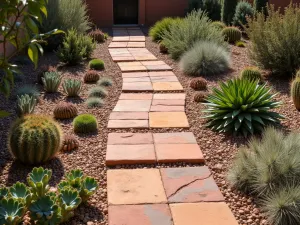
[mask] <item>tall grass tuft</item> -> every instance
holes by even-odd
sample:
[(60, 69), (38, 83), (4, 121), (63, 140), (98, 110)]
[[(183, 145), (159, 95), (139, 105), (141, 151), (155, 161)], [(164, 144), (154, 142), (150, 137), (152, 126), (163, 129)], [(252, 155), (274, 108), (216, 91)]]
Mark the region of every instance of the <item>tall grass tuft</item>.
[(166, 17), (159, 21), (158, 21), (150, 28), (149, 33), (149, 34), (152, 39), (152, 41), (158, 42), (162, 40), (163, 33), (170, 30), (170, 27), (174, 24), (179, 23), (183, 20), (180, 18), (176, 18)]

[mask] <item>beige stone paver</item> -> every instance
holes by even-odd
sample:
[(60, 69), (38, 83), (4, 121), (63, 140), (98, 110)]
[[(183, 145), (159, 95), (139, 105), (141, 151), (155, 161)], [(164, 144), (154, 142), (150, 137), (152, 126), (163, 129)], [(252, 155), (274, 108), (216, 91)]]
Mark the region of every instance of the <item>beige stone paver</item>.
[(119, 98), (121, 100), (152, 100), (153, 96), (153, 94), (149, 93), (150, 94), (146, 93), (137, 93), (139, 94), (135, 93), (134, 94), (130, 93), (122, 93)]
[(170, 212), (169, 206), (166, 204), (149, 204), (145, 205), (125, 205), (109, 206), (108, 211), (109, 216), (108, 220), (109, 225), (173, 225), (172, 216)]
[(175, 91), (179, 90), (182, 91), (183, 89), (182, 85), (178, 82), (153, 82), (153, 89), (156, 91)]
[[(131, 63), (133, 62), (119, 62), (118, 64), (122, 72), (133, 72), (154, 71), (165, 71), (172, 70), (172, 68), (168, 65), (162, 61), (156, 61), (160, 63), (153, 65), (148, 63), (152, 61), (138, 61), (138, 62)], [(140, 60), (144, 60), (146, 59), (142, 59)]]
[(170, 127), (177, 128), (188, 128), (189, 126), (189, 124), (185, 113), (183, 112), (150, 112), (149, 115), (149, 124), (151, 128), (166, 128)]
[(181, 99), (185, 100), (186, 96), (186, 94), (184, 93), (171, 93), (167, 94), (166, 93), (162, 94), (154, 94), (153, 97), (154, 100), (161, 100), (166, 99), (164, 100), (169, 100), (174, 99), (172, 100)]
[(238, 224), (226, 203), (222, 202), (215, 203), (191, 203), (171, 204), (170, 206), (171, 212), (173, 216), (173, 221), (175, 225), (238, 225)]
[(110, 115), (110, 120), (147, 120), (149, 119), (149, 115), (148, 112), (112, 112)]
[(119, 100), (113, 111), (124, 112), (149, 112), (151, 105), (151, 100)]
[(122, 91), (125, 92), (136, 92), (147, 91), (151, 91), (152, 93), (153, 89), (152, 84), (149, 80), (149, 82), (129, 82), (125, 83), (124, 81), (122, 88)]
[[(112, 42), (110, 45), (109, 51), (112, 58), (114, 62), (121, 62), (117, 59), (124, 57), (128, 58), (128, 60), (130, 56), (131, 61), (142, 61), (157, 60), (157, 58), (150, 52), (145, 48), (138, 47), (139, 44), (140, 46), (142, 42), (116, 42)], [(129, 45), (132, 45), (132, 48), (128, 48)], [(119, 48), (116, 46), (120, 46)]]
[(154, 203), (166, 203), (167, 200), (160, 174), (160, 171), (157, 169), (122, 169), (120, 170), (108, 170), (107, 175), (107, 181), (108, 201), (109, 205), (137, 204)]
[(149, 121), (147, 120), (134, 120), (136, 119), (128, 120), (130, 119), (126, 120), (122, 119), (123, 120), (109, 120), (108, 125), (107, 127), (110, 128), (118, 129), (121, 128), (149, 128)]
[(113, 43), (112, 41), (108, 47), (111, 48), (145, 48), (145, 42), (131, 41), (130, 42), (122, 41), (118, 42), (114, 41)]

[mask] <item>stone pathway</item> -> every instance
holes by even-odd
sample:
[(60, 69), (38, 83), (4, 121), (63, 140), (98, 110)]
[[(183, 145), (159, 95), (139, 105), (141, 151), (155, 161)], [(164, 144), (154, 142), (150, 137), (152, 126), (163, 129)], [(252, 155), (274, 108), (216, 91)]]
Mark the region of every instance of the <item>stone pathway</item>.
[(109, 48), (110, 53), (113, 59), (119, 66), (122, 72), (123, 82), (122, 93), (109, 119), (108, 128), (113, 129), (130, 129), (131, 132), (123, 133), (112, 132), (108, 136), (106, 159), (107, 166), (141, 165), (164, 163), (196, 163), (195, 167), (162, 168), (124, 169), (108, 169), (107, 180), (109, 225), (238, 225), (230, 210), (224, 201), (224, 197), (217, 186), (208, 167), (204, 166), (205, 158), (192, 132), (157, 133), (133, 133), (131, 129), (172, 128), (188, 129), (189, 125), (185, 111), (185, 93), (167, 93), (171, 91), (182, 92), (183, 89), (171, 67), (159, 60), (145, 48), (145, 38), (141, 30), (134, 28), (113, 29), (114, 36)]

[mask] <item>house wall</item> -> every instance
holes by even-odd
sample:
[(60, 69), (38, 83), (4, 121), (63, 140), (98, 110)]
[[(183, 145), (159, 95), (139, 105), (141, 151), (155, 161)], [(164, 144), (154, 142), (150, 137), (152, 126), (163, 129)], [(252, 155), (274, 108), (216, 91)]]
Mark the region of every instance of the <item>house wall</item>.
[(88, 4), (89, 14), (91, 19), (93, 23), (100, 27), (108, 27), (113, 25), (113, 0), (86, 0), (87, 6)]

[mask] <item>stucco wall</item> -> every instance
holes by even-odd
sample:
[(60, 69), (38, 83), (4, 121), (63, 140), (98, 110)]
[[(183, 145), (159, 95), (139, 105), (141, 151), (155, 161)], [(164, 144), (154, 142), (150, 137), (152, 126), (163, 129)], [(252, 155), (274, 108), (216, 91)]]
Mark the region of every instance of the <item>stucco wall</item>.
[(87, 5), (88, 5), (90, 17), (93, 23), (100, 27), (105, 27), (112, 26), (113, 24), (113, 0), (86, 0)]

